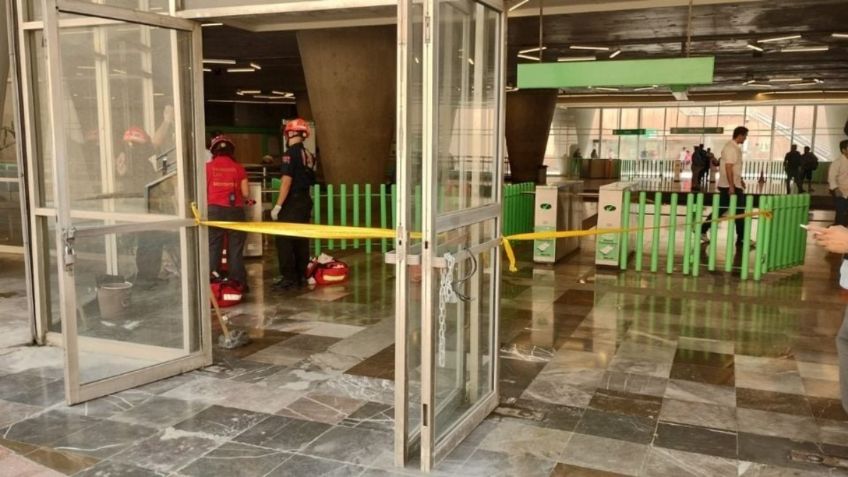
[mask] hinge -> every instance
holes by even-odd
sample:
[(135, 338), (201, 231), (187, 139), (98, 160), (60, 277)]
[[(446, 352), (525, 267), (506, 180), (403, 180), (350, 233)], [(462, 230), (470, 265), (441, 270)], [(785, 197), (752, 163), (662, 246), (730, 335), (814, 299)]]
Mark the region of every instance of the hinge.
[(424, 41), (429, 44), (431, 40), (431, 17), (429, 16), (425, 16), (424, 19)]
[(66, 271), (71, 271), (75, 262), (75, 252), (74, 248), (75, 234), (76, 229), (73, 226), (63, 230), (64, 251), (63, 256), (63, 263)]

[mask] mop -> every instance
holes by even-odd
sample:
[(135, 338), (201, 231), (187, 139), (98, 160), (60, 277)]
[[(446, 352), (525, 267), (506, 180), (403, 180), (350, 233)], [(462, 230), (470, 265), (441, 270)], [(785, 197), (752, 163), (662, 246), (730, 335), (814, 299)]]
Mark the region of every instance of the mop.
[(246, 345), (250, 343), (250, 338), (244, 330), (238, 329), (230, 330), (227, 324), (228, 318), (222, 314), (217, 301), (213, 293), (210, 293), (210, 297), (213, 307), (222, 329), (222, 334), (218, 340), (218, 345), (225, 349), (234, 349)]

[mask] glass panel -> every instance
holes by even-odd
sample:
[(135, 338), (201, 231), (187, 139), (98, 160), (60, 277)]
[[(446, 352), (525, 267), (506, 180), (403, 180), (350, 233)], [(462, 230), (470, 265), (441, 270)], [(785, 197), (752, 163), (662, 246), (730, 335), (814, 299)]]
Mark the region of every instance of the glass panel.
[(793, 143), (797, 145), (800, 152), (804, 153), (804, 147), (812, 147), (813, 139), (813, 127), (815, 112), (815, 106), (796, 106), (795, 111), (793, 133)]
[[(75, 242), (76, 262), (74, 270), (76, 290), (80, 380), (83, 384), (158, 364), (184, 356), (199, 348), (198, 336), (192, 330), (199, 330), (199, 323), (188, 326), (183, 316), (194, 317), (195, 322), (199, 315), (194, 291), (184, 293), (183, 282), (180, 278), (181, 257), (186, 257), (189, 250), (181, 249), (180, 230), (163, 231), (153, 230), (141, 232), (77, 238)], [(184, 297), (191, 297), (187, 304)]]
[(34, 140), (36, 149), (34, 158), (36, 187), (39, 193), (34, 202), (41, 207), (54, 207), (53, 156), (52, 145), (50, 140), (51, 134), (49, 94), (48, 89), (48, 76), (46, 60), (46, 48), (41, 30), (29, 32), (28, 40), (32, 73), (32, 106), (35, 113), (32, 126), (35, 135)]
[(783, 161), (785, 156), (789, 151), (792, 143), (792, 125), (794, 117), (794, 106), (777, 106), (775, 109), (775, 114), (774, 135), (772, 147), (772, 160), (779, 161)]
[(848, 105), (820, 105), (817, 109), (817, 117), (815, 135), (815, 152), (820, 160), (833, 161), (839, 157), (839, 142), (844, 139), (843, 127), (848, 116)]
[(620, 119), (619, 109), (603, 109), (602, 114), (601, 125), (602, 129), (601, 134), (601, 142), (599, 154), (602, 158), (615, 159), (619, 158), (619, 136), (614, 135), (613, 132), (615, 129), (619, 129), (619, 117)]
[[(668, 159), (677, 159), (687, 164), (691, 163), (691, 156), (694, 151), (695, 146), (703, 143), (703, 134), (678, 134), (672, 135), (667, 136), (665, 157)], [(669, 109), (667, 125), (668, 129), (675, 128), (704, 128), (704, 116), (705, 112), (703, 107), (679, 107), (674, 109)]]
[[(91, 3), (96, 3), (119, 7), (144, 11), (148, 11), (166, 14), (168, 11), (169, 0), (81, 0)], [(26, 2), (29, 6), (27, 12), (27, 18), (31, 21), (42, 20), (42, 0), (32, 0)], [(64, 13), (59, 16), (66, 16)]]
[(452, 2), (440, 2), (438, 73), (439, 77), (438, 96), (437, 179), (439, 200), (437, 210), (441, 212), (453, 211), (494, 202), (496, 192), (492, 186), (497, 166), (495, 162), (496, 146), (496, 111), (499, 95), (495, 90), (497, 57), (498, 13), (468, 0)]
[[(771, 147), (772, 127), (774, 119), (774, 108), (771, 106), (748, 106), (746, 110), (745, 126), (749, 129), (749, 136), (744, 146), (747, 151), (747, 158), (751, 160), (756, 160), (763, 161), (771, 159)], [(720, 150), (721, 144), (718, 149), (713, 150)]]
[(12, 82), (5, 82), (0, 85), (5, 91), (0, 92), (0, 98), (5, 98), (0, 105), (0, 246), (23, 246), (23, 239), (20, 200), (21, 184), (18, 178), (16, 135), (14, 116)]
[[(620, 136), (619, 147), (619, 157), (624, 160), (631, 160), (640, 157), (639, 150), (639, 146), (640, 136), (633, 135)], [(620, 129), (635, 129), (639, 128), (639, 110), (636, 108), (625, 108), (621, 110), (621, 118)]]
[(51, 332), (61, 333), (61, 308), (58, 279), (58, 265), (55, 242), (56, 233), (55, 228), (55, 217), (39, 217), (38, 221), (39, 233), (39, 241), (41, 245), (41, 263), (37, 265), (45, 287), (42, 293), (44, 312), (48, 318), (47, 330)]
[(663, 150), (663, 143), (666, 137), (665, 124), (665, 108), (642, 108), (641, 112), (640, 127), (646, 129), (647, 134), (640, 138), (639, 159), (658, 159), (662, 158)]

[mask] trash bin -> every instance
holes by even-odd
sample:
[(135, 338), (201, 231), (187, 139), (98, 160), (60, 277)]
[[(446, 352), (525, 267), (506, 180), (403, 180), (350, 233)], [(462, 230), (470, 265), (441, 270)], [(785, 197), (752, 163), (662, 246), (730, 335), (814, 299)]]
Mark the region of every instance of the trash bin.
[(100, 286), (97, 291), (98, 304), (102, 319), (111, 320), (122, 317), (130, 306), (131, 298), (132, 283), (124, 281), (120, 283), (105, 283)]

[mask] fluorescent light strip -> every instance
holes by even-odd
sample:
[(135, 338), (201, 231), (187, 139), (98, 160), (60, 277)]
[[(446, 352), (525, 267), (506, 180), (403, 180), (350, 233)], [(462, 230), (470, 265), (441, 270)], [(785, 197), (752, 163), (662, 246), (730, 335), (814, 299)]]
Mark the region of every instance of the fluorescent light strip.
[(828, 46), (817, 46), (813, 47), (790, 47), (781, 49), (781, 53), (805, 52), (821, 52), (830, 50)]
[(525, 49), (519, 50), (518, 54), (526, 54), (535, 52), (539, 51), (543, 51), (547, 49), (546, 45), (541, 47), (538, 47)]
[(517, 57), (529, 60), (536, 61), (540, 61), (540, 59), (541, 58), (523, 54), (518, 54)]
[(616, 57), (620, 54), (621, 54), (621, 49), (617, 49), (609, 55), (609, 58), (612, 59)]
[(774, 82), (778, 83), (785, 82), (791, 83), (795, 82), (799, 82), (803, 81), (803, 78), (774, 78), (767, 80), (770, 82)]
[(217, 22), (213, 22), (209, 23), (204, 23), (200, 25), (203, 27), (216, 27), (223, 26), (223, 23)]
[(557, 58), (558, 63), (559, 62), (570, 62), (591, 61), (595, 61), (597, 57), (591, 56), (582, 56), (580, 57), (561, 57)]
[(763, 52), (764, 50), (764, 49), (758, 46), (751, 44), (746, 44), (746, 47), (753, 50), (760, 52)]
[(231, 73), (246, 73), (250, 72), (251, 73), (256, 71), (255, 69), (251, 68), (227, 68), (226, 72)]
[(203, 63), (206, 64), (221, 64), (232, 65), (236, 64), (236, 61), (231, 59), (203, 59)]
[(617, 92), (620, 91), (618, 88), (602, 87), (595, 87), (591, 89), (593, 89), (599, 91)]
[(777, 94), (781, 95), (794, 94), (817, 94), (824, 93), (824, 91), (822, 90), (812, 90), (810, 91), (779, 91), (764, 93), (765, 94)]
[(749, 80), (745, 82), (744, 81), (743, 86), (747, 86), (752, 85), (756, 83), (756, 80)]
[(810, 81), (810, 82), (797, 83), (789, 84), (790, 88), (791, 87), (812, 86), (820, 84), (819, 83), (814, 81)]
[(212, 72), (212, 69), (210, 68), (203, 68), (203, 71), (206, 72)]
[(529, 0), (523, 0), (509, 8), (509, 11), (512, 11), (520, 7), (529, 2)]
[(604, 51), (608, 51), (611, 49), (608, 47), (603, 47), (587, 46), (573, 45), (569, 47), (569, 48), (573, 50), (583, 50)]
[(833, 33), (831, 36), (835, 38), (837, 38), (848, 39), (848, 33)]
[(795, 39), (800, 39), (802, 35), (798, 34), (795, 34), (797, 35), (791, 35), (771, 38), (759, 40), (759, 43), (777, 42), (790, 40)]
[(212, 103), (229, 103), (252, 104), (295, 104), (295, 101), (286, 101), (288, 102), (280, 101), (272, 101), (250, 100), (232, 100), (214, 99), (210, 99), (205, 102)]
[(290, 95), (292, 95), (292, 93), (278, 90), (272, 90), (271, 93), (277, 95), (285, 96)]
[(273, 99), (280, 100), (289, 99), (284, 97), (271, 95), (255, 95), (252, 97), (262, 99)]
[(245, 89), (247, 90), (237, 90), (237, 94), (243, 95), (244, 94), (261, 94), (261, 90), (249, 90)]
[(262, 68), (259, 64), (252, 62), (249, 63), (250, 67), (251, 67), (256, 70), (261, 70)]
[(643, 87), (634, 89), (634, 91), (648, 91), (656, 89), (659, 86), (657, 85), (652, 85), (654, 86), (647, 87)]

